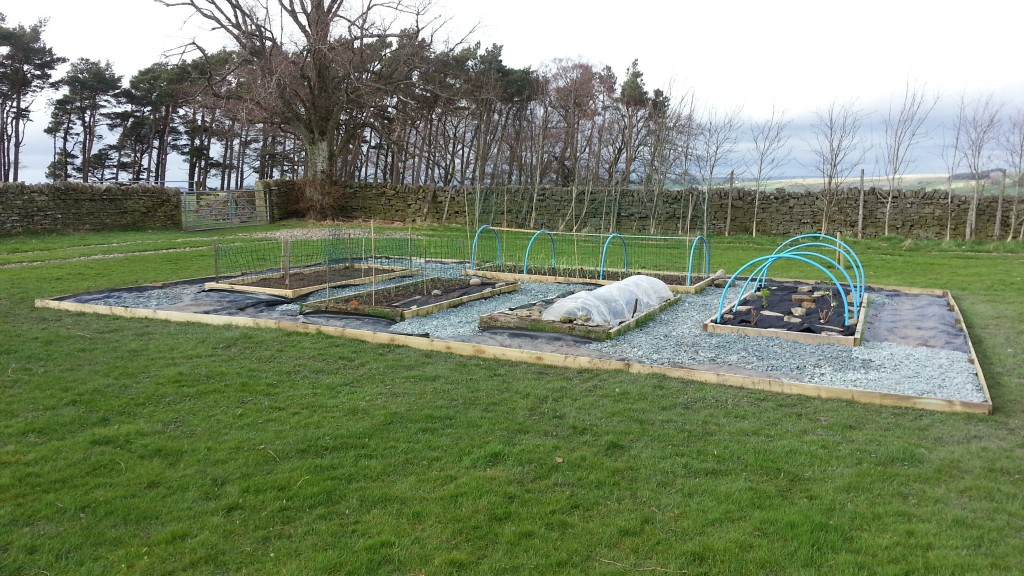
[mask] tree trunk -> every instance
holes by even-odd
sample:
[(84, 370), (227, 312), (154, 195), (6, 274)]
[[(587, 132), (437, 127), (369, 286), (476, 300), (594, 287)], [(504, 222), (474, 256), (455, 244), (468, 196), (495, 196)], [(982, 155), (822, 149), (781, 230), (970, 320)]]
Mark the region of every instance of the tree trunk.
[(970, 240), (974, 239), (976, 233), (977, 211), (980, 199), (981, 189), (980, 184), (976, 182), (974, 193), (971, 200), (966, 224), (965, 237), (966, 240)]
[(949, 176), (947, 184), (947, 223), (945, 241), (948, 242), (951, 240), (952, 223), (952, 175)]
[(305, 175), (307, 180), (325, 184), (331, 184), (335, 181), (333, 177), (334, 151), (332, 144), (332, 136), (328, 135), (327, 137), (310, 136), (305, 139), (304, 144), (306, 155)]
[(19, 182), (20, 151), (22, 146), (25, 128), (28, 120), (27, 116), (24, 120), (20, 119), (22, 107), (22, 96), (20, 92), (17, 95), (13, 112), (12, 125), (13, 139), (14, 137), (12, 156), (8, 167), (10, 171), (12, 182)]
[(752, 237), (756, 238), (757, 234), (757, 226), (759, 211), (760, 187), (760, 182), (758, 182), (755, 188), (755, 202), (753, 214), (752, 229)]

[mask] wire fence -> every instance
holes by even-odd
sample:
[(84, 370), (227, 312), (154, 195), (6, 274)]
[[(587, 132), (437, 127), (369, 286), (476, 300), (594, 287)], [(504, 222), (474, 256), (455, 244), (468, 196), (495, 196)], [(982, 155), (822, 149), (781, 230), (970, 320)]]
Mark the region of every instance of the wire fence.
[(476, 270), (596, 280), (618, 280), (629, 275), (643, 272), (660, 277), (670, 284), (691, 285), (704, 279), (709, 272), (710, 254), (699, 237), (610, 234), (594, 234), (513, 229), (484, 226), (478, 232), (471, 248), (471, 267)]
[(465, 239), (427, 238), (411, 235), (354, 235), (340, 232), (323, 238), (309, 239), (273, 239), (217, 244), (214, 248), (214, 275), (217, 281), (242, 285), (260, 285), (290, 289), (323, 284), (355, 283), (362, 278), (391, 276), (401, 272), (403, 276), (423, 275), (452, 277), (461, 276), (468, 258)]
[(304, 239), (271, 239), (219, 244), (214, 248), (214, 274), (218, 282), (275, 288), (296, 289), (316, 285), (355, 284), (368, 277), (373, 281), (382, 277), (418, 276), (425, 278), (455, 278), (464, 276), (465, 270), (550, 276), (583, 280), (618, 280), (637, 273), (651, 274), (672, 285), (693, 285), (705, 279), (710, 271), (710, 254), (700, 238), (668, 236), (572, 233), (484, 227), (473, 237), (427, 237), (411, 234), (375, 234), (369, 231), (340, 230), (320, 238)]

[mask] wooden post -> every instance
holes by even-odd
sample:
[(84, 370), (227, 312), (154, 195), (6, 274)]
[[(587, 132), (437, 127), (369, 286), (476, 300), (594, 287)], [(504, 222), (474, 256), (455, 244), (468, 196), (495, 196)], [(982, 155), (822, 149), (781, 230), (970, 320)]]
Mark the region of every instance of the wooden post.
[(998, 201), (998, 207), (994, 226), (993, 239), (995, 240), (999, 240), (1001, 236), (1001, 223), (1003, 212), (1003, 201), (1005, 196), (1006, 184), (1006, 173), (1004, 173), (1001, 182), (1000, 194)]
[(375, 306), (376, 277), (375, 276), (376, 265), (375, 260), (375, 249), (374, 226), (374, 222), (371, 217), (370, 224), (370, 241), (371, 253), (370, 261), (371, 271), (371, 306)]
[(857, 232), (857, 238), (862, 240), (863, 234), (864, 203), (865, 190), (864, 189), (865, 171), (862, 167), (860, 174), (860, 188)]
[(725, 236), (730, 236), (731, 222), (732, 202), (734, 190), (734, 170), (731, 170), (729, 176), (729, 182), (727, 204), (727, 216), (725, 230)]
[(282, 264), (281, 269), (285, 284), (285, 289), (290, 289), (290, 239), (285, 238), (282, 242)]
[(843, 256), (843, 252), (841, 251), (841, 247), (840, 243), (841, 239), (841, 232), (837, 230), (836, 235), (837, 242), (836, 247), (836, 260), (840, 268), (844, 268)]

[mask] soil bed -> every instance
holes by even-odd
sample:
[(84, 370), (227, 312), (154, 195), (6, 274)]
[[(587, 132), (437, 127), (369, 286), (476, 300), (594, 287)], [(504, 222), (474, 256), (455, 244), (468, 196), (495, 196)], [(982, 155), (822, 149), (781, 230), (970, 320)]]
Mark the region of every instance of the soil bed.
[[(670, 286), (695, 286), (708, 278), (702, 274), (691, 274), (689, 284), (687, 284), (687, 275), (683, 273), (632, 270), (626, 271), (619, 269), (606, 269), (601, 280), (609, 282), (622, 280), (628, 277), (641, 273), (661, 280)], [(537, 266), (528, 266), (524, 275), (533, 276), (546, 276), (556, 278), (561, 278), (583, 282), (590, 281), (597, 281), (601, 275), (599, 270), (594, 268), (576, 267), (561, 268)], [(489, 266), (481, 272), (492, 272), (506, 274), (524, 274), (522, 266), (503, 265), (501, 266)]]
[(469, 278), (439, 278), (435, 277), (374, 290), (366, 291), (337, 298), (310, 302), (302, 305), (301, 309), (303, 313), (309, 310), (329, 311), (350, 314), (371, 315), (398, 321), (411, 317), (423, 315), (471, 301), (516, 290), (520, 286), (516, 283), (479, 280), (478, 285)]
[(279, 289), (299, 289), (330, 284), (338, 284), (349, 281), (362, 279), (371, 280), (375, 277), (381, 277), (394, 274), (397, 270), (393, 268), (371, 267), (337, 266), (339, 267), (331, 267), (329, 271), (322, 267), (311, 269), (292, 271), (286, 277), (282, 275), (267, 276), (249, 280), (233, 280), (227, 283), (252, 287)]
[(827, 288), (807, 284), (795, 285), (769, 283), (767, 298), (759, 291), (749, 294), (736, 310), (730, 310), (722, 315), (721, 325), (805, 333), (853, 336), (857, 320), (851, 303), (849, 305), (851, 317), (849, 325), (845, 324), (844, 308), (834, 290), (830, 294)]

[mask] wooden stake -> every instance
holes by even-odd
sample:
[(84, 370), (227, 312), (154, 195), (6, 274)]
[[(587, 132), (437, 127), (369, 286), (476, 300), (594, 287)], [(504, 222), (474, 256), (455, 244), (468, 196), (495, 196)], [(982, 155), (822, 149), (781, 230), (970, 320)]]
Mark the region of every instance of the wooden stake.
[(862, 239), (863, 233), (864, 202), (864, 193), (865, 169), (862, 167), (860, 174), (860, 187), (858, 216), (857, 237), (858, 239)]
[(840, 268), (844, 267), (843, 257), (843, 253), (841, 249), (841, 232), (837, 231), (836, 234), (837, 243), (836, 244), (836, 260)]
[(370, 221), (370, 233), (371, 257), (370, 261), (371, 267), (371, 305), (375, 305), (376, 279), (375, 270), (376, 272), (375, 253), (375, 245), (374, 222), (372, 218)]
[(282, 240), (282, 272), (285, 283), (285, 288), (290, 290), (290, 239), (286, 238)]

